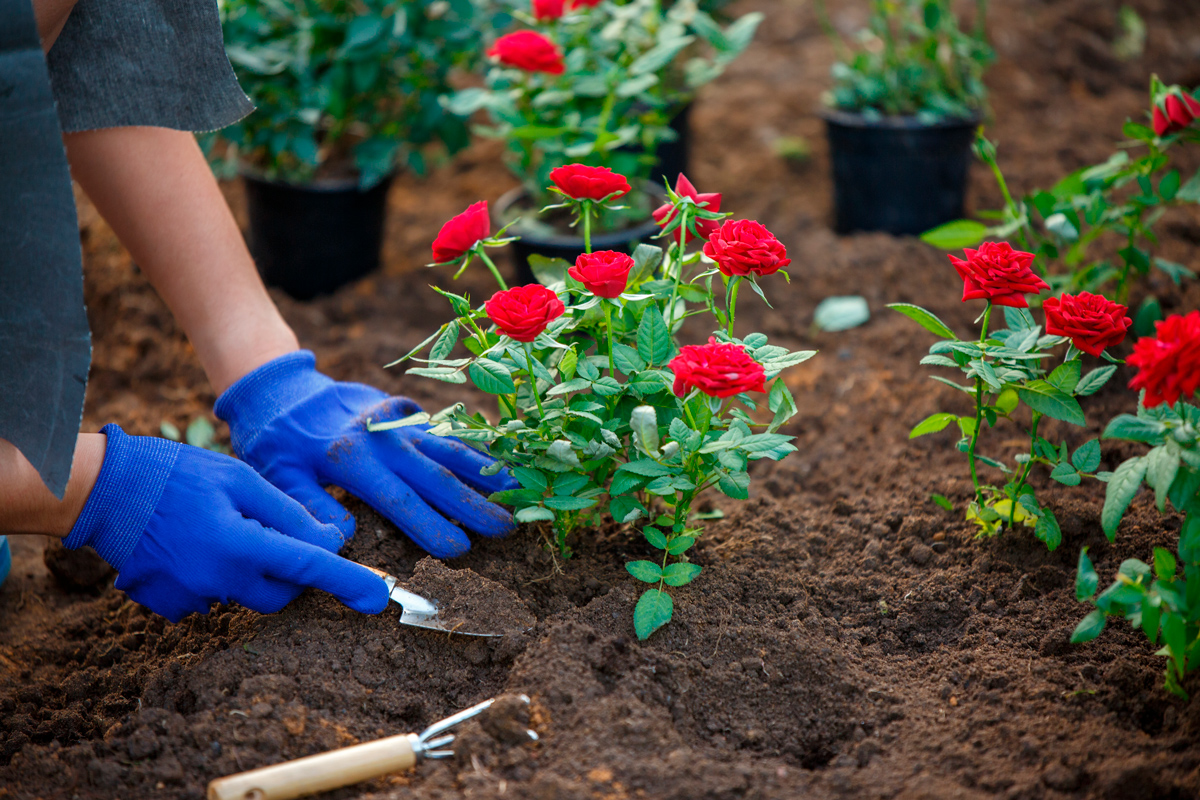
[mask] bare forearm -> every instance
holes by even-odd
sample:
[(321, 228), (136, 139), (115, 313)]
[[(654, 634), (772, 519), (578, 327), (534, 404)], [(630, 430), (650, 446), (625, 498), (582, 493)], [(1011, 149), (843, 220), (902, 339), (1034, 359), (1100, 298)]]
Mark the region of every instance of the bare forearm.
[(151, 127), (124, 127), (69, 134), (64, 137), (73, 175), (164, 299), (190, 339), (215, 390), (220, 393), (243, 375), (280, 355), (298, 349), (298, 342), (267, 294), (235, 222), (197, 143), (190, 133)]
[(0, 534), (46, 534), (63, 537), (70, 532), (94, 485), (104, 458), (106, 438), (103, 434), (81, 434), (78, 438), (70, 477), (64, 498), (60, 501), (47, 489), (36, 470), (14, 445), (0, 438)]
[(44, 52), (48, 52), (55, 42), (77, 0), (33, 0), (33, 6), (39, 34)]

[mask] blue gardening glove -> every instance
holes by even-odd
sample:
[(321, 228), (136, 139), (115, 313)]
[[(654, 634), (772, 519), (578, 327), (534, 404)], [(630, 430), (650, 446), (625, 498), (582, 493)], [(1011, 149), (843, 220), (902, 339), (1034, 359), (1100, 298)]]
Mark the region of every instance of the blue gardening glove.
[(175, 622), (192, 612), (207, 613), (212, 603), (234, 601), (262, 613), (276, 613), (308, 587), (322, 588), (356, 611), (379, 614), (389, 601), (385, 582), (369, 570), (334, 554), (344, 541), (335, 526), (318, 524), (298, 503), (270, 485), (246, 465), (229, 457), (154, 437), (129, 437), (116, 424), (102, 429), (107, 436), (105, 457), (96, 483), (64, 546), (71, 549), (90, 544), (119, 573), (115, 585), (141, 604)]
[(348, 540), (355, 531), (355, 518), (321, 487), (340, 486), (378, 510), (428, 553), (443, 558), (461, 555), (471, 547), (468, 537), (448, 517), (487, 537), (505, 536), (513, 530), (511, 514), (480, 495), (517, 486), (506, 473), (483, 477), (479, 472), (495, 461), (461, 442), (427, 434), (421, 425), (370, 433), (365, 423), (395, 420), (421, 411), (414, 402), (361, 384), (336, 382), (315, 370), (315, 356), (309, 351), (297, 351), (275, 359), (243, 377), (218, 398), (214, 411), (230, 425), (234, 451), (271, 483), (302, 503), (319, 521), (334, 523)]

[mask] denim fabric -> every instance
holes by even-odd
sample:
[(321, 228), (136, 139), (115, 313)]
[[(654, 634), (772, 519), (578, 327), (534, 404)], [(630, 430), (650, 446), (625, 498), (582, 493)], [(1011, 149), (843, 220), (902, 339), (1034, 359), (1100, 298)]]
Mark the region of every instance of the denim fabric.
[(216, 0), (78, 0), (47, 59), (63, 132), (70, 132), (121, 126), (153, 126), (200, 132), (217, 130), (239, 120), (254, 108), (238, 84), (224, 49)]
[(81, 420), (91, 349), (84, 300), (80, 245), (74, 197), (45, 62), (29, 0), (0, 0), (0, 437), (14, 444), (37, 470), (49, 489), (60, 498), (65, 490)]

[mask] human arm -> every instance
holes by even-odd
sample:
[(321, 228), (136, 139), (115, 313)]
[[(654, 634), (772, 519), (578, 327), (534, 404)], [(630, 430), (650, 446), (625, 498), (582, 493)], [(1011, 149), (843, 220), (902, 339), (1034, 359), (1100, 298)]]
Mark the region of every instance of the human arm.
[(39, 34), (42, 44), (43, 52), (48, 52), (55, 42), (77, 0), (33, 0), (33, 6)]
[(63, 499), (59, 500), (49, 490), (34, 467), (15, 446), (4, 440), (0, 440), (0, 533), (17, 534), (41, 534), (64, 537), (68, 534), (84, 506), (99, 473), (105, 450), (105, 437), (100, 434), (79, 434), (77, 441), (70, 477)]

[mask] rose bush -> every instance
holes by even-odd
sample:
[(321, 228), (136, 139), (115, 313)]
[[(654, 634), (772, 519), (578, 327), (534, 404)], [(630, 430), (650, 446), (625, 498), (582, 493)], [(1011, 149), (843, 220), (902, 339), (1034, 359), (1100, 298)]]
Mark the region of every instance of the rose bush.
[[(499, 420), (455, 406), (437, 413), (370, 423), (372, 431), (425, 423), (435, 435), (453, 436), (482, 448), (498, 459), (496, 469), (510, 467), (521, 488), (496, 494), (492, 499), (513, 506), (518, 523), (549, 523), (544, 532), (565, 556), (581, 529), (607, 520), (640, 528), (646, 547), (658, 555), (626, 564), (632, 577), (649, 584), (634, 609), (634, 631), (643, 639), (671, 618), (674, 602), (666, 589), (691, 582), (702, 570), (686, 556), (701, 531), (692, 510), (697, 498), (711, 487), (736, 500), (748, 498), (750, 461), (781, 458), (795, 448), (779, 428), (796, 413), (795, 401), (779, 372), (814, 355), (769, 344), (761, 332), (734, 336), (738, 284), (749, 282), (759, 292), (756, 274), (726, 276), (699, 252), (690, 252), (678, 242), (664, 249), (642, 244), (631, 254), (587, 251), (574, 265), (547, 261), (538, 272), (542, 283), (499, 292), (479, 308), (464, 297), (439, 290), (451, 303), (457, 317), (400, 360), (424, 362), (408, 372), (458, 384), (468, 381), (498, 398)], [(689, 194), (668, 193), (673, 207), (660, 218), (664, 239), (723, 217), (693, 191)], [(675, 337), (684, 317), (709, 311), (719, 327), (706, 344), (678, 346)], [(586, 221), (595, 198), (569, 199)], [(462, 257), (490, 246), (487, 239)], [(467, 356), (454, 355), (461, 341)], [(416, 357), (428, 347), (428, 358)]]
[[(966, 510), (966, 517), (978, 525), (980, 535), (996, 535), (1005, 527), (1027, 526), (1053, 551), (1061, 542), (1062, 534), (1053, 510), (1040, 504), (1028, 480), (1033, 466), (1040, 464), (1050, 468), (1050, 478), (1066, 485), (1078, 485), (1084, 477), (1093, 476), (1100, 464), (1100, 444), (1094, 438), (1070, 453), (1065, 442), (1056, 445), (1038, 433), (1041, 420), (1047, 417), (1080, 426), (1087, 424), (1077, 398), (1097, 392), (1117, 370), (1111, 363), (1083, 373), (1081, 350), (1113, 362), (1105, 347), (1121, 342), (1127, 324), (1126, 307), (1092, 296), (1045, 301), (1046, 333), (1028, 310), (1028, 296), (1049, 288), (1031, 271), (1032, 254), (1014, 250), (1009, 243), (989, 243), (965, 251), (966, 259), (949, 258), (964, 281), (964, 301), (986, 299), (980, 336), (975, 340), (964, 340), (931, 312), (908, 303), (890, 305), (941, 338), (920, 363), (961, 371), (971, 383), (965, 386), (938, 375), (936, 379), (971, 396), (975, 410), (970, 416), (939, 411), (919, 423), (912, 431), (911, 438), (939, 432), (954, 424), (962, 434), (956, 447), (967, 455), (975, 495)], [(1029, 451), (1016, 457), (1012, 466), (979, 453), (980, 436), (986, 427), (994, 427), (1002, 419), (1019, 426), (1015, 413), (1022, 404), (1030, 410)], [(980, 467), (992, 468), (1009, 478), (1002, 488), (984, 482), (979, 475)], [(1003, 305), (1006, 327), (988, 330), (994, 307)], [(1044, 365), (1055, 347), (1068, 345), (1059, 366)]]

